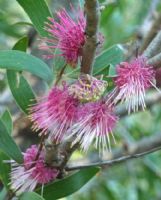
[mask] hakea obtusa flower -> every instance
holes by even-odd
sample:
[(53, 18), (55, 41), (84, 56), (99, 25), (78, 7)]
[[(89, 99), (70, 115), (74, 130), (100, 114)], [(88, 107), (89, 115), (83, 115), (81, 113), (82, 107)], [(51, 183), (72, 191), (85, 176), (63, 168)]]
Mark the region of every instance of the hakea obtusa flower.
[(105, 91), (107, 87), (107, 82), (105, 81), (96, 79), (96, 78), (86, 74), (87, 75), (83, 74), (85, 75), (81, 75), (76, 82), (70, 85), (68, 89), (70, 93), (71, 94), (81, 102), (93, 102), (99, 100)]
[(73, 143), (73, 145), (78, 142), (80, 142), (81, 148), (82, 150), (86, 152), (89, 148), (91, 144), (95, 141), (95, 147), (99, 149), (100, 152), (104, 152), (104, 150), (109, 150), (111, 149), (110, 140), (110, 136), (111, 134), (114, 140), (115, 141), (112, 130), (115, 126), (117, 122), (118, 118), (114, 113), (112, 104), (108, 104), (103, 100), (98, 100), (100, 101), (87, 103), (81, 106), (78, 111), (78, 121), (68, 130), (71, 134), (76, 136), (76, 138)]
[(61, 89), (56, 86), (53, 87), (47, 96), (43, 97), (40, 102), (39, 102), (35, 105), (33, 105), (30, 109), (30, 116), (31, 120), (33, 123), (33, 129), (36, 130), (41, 130), (40, 135), (49, 133), (49, 135), (50, 139), (56, 141), (56, 142), (60, 142), (67, 131), (69, 127), (70, 127), (75, 123), (76, 119), (77, 107), (79, 103), (77, 99), (76, 99), (71, 95), (69, 93), (68, 88), (65, 83)]
[(29, 148), (28, 148), (24, 154), (24, 163), (20, 165), (14, 161), (11, 162), (11, 189), (18, 195), (26, 191), (33, 191), (36, 187), (38, 185), (42, 185), (42, 186), (47, 183), (48, 183), (56, 178), (59, 172), (57, 169), (54, 169), (49, 167), (45, 165), (44, 157), (44, 153), (42, 149), (39, 153), (39, 155), (37, 159), (36, 159), (38, 152), (38, 147), (35, 145), (33, 145)]
[(118, 94), (116, 98), (115, 99), (115, 103), (119, 101), (124, 102), (127, 104), (127, 108), (129, 113), (132, 111), (138, 111), (139, 106), (140, 107), (144, 110), (146, 106), (145, 103), (145, 91), (152, 86), (156, 87), (153, 83), (153, 82), (155, 78), (155, 73), (153, 67), (148, 65), (146, 62), (146, 58), (142, 56), (136, 58), (130, 62), (124, 62), (117, 66), (117, 76), (115, 80), (116, 87), (119, 89)]
[[(67, 12), (65, 9), (61, 9), (63, 10), (57, 12), (56, 15), (59, 21), (58, 22), (54, 19), (53, 18), (49, 18), (50, 23), (47, 23), (46, 28), (46, 29), (49, 34), (50, 38), (44, 38), (44, 42), (47, 44), (41, 46), (41, 49), (48, 50), (53, 50), (57, 49), (57, 48), (61, 50), (61, 52), (60, 56), (62, 56), (66, 59), (64, 60), (73, 67), (77, 65), (79, 57), (83, 56), (82, 55), (82, 48), (85, 42), (85, 36), (84, 32), (85, 32), (86, 21), (82, 10), (79, 8), (77, 12), (75, 11), (76, 12), (78, 17), (74, 20)], [(52, 54), (45, 57), (50, 58), (54, 57), (54, 55)]]

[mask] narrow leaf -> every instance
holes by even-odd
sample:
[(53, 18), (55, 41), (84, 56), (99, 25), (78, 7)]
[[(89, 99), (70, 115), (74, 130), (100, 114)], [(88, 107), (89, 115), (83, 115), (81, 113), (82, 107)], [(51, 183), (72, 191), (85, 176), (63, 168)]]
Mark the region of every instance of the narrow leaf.
[(21, 38), (18, 40), (18, 43), (17, 41), (13, 48), (13, 50), (18, 50), (26, 52), (28, 45), (28, 36), (27, 38), (26, 36)]
[(28, 15), (39, 34), (43, 37), (47, 36), (47, 33), (44, 28), (44, 25), (47, 20), (48, 17), (52, 17), (52, 16), (46, 3), (45, 0), (17, 0), (17, 1), (22, 7)]
[(32, 192), (26, 192), (22, 194), (19, 198), (19, 200), (46, 200), (44, 198), (36, 193)]
[(16, 144), (12, 138), (9, 134), (7, 129), (1, 119), (0, 122), (0, 149), (6, 154), (14, 160), (19, 163), (22, 163), (23, 161), (23, 157), (19, 148)]
[(7, 77), (8, 81), (12, 94), (14, 97), (18, 106), (27, 114), (28, 114), (28, 111), (29, 105), (34, 104), (32, 103), (36, 102), (34, 93), (33, 92), (30, 86), (25, 78), (21, 74), (13, 72), (12, 70), (7, 70)]
[[(36, 102), (36, 99), (33, 91), (29, 84), (22, 74), (14, 71), (15, 70), (7, 70), (7, 77), (10, 88), (14, 98), (19, 107), (26, 113), (28, 113), (28, 108), (31, 103), (34, 103)], [(23, 37), (14, 45), (13, 49), (17, 50), (26, 51), (27, 49), (28, 43), (28, 39), (27, 37)], [(31, 101), (32, 99), (32, 102)]]
[(52, 80), (52, 73), (48, 66), (41, 60), (33, 56), (20, 51), (14, 50), (3, 50), (5, 51), (0, 51), (0, 68), (8, 69), (12, 70), (21, 71), (25, 70), (45, 80), (49, 82)]
[(7, 192), (7, 191), (5, 187), (1, 190), (0, 195), (0, 200), (4, 200), (6, 198)]
[(2, 121), (5, 125), (9, 134), (13, 133), (12, 132), (13, 127), (12, 118), (10, 112), (7, 110), (2, 114), (1, 119)]
[(111, 77), (113, 77), (117, 76), (116, 68), (117, 67), (110, 64), (109, 67), (109, 71), (108, 75)]
[[(78, 190), (82, 187), (94, 176), (99, 172), (99, 168), (90, 168), (86, 169), (83, 169), (70, 176), (59, 181), (54, 182), (44, 187), (43, 198), (44, 196), (45, 200), (54, 200), (65, 197), (69, 195), (70, 195)], [(41, 193), (41, 189), (40, 188), (37, 192), (40, 194)]]
[(111, 64), (114, 66), (122, 61), (123, 61), (124, 57), (124, 53), (122, 47), (119, 45), (115, 45), (110, 48), (104, 51), (99, 55), (96, 57), (94, 65), (93, 70), (94, 75), (97, 75), (102, 74), (102, 70), (103, 71), (107, 68), (108, 70), (108, 65)]
[(2, 182), (6, 188), (9, 188), (9, 184), (10, 180), (9, 176), (10, 172), (10, 165), (4, 162), (6, 160), (10, 160), (10, 159), (6, 154), (1, 151), (0, 152), (0, 178)]

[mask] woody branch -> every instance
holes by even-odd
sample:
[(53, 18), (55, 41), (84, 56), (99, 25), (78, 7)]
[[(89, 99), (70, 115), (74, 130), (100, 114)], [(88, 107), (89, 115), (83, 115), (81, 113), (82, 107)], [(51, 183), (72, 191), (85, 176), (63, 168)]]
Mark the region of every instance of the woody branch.
[[(85, 0), (85, 6), (84, 6), (86, 18), (86, 28), (85, 30), (86, 40), (83, 48), (83, 52), (81, 66), (81, 73), (90, 74), (92, 71), (93, 64), (95, 56), (95, 53), (97, 45), (97, 36), (99, 17), (99, 4), (97, 0)], [(77, 143), (73, 146), (72, 147), (72, 143), (75, 138), (73, 136), (66, 139), (61, 143), (57, 145), (55, 144), (54, 144), (47, 140), (45, 142), (45, 159), (47, 164), (51, 166), (57, 167), (62, 171), (66, 165), (70, 158), (73, 152), (79, 147), (79, 143)]]
[(158, 134), (153, 136), (145, 138), (141, 140), (140, 141), (130, 145), (125, 148), (124, 147), (117, 152), (113, 154), (111, 154), (110, 159), (110, 160), (96, 162), (94, 163), (86, 163), (82, 165), (76, 166), (69, 166), (65, 168), (68, 171), (76, 170), (90, 167), (99, 166), (104, 166), (109, 167), (114, 165), (119, 164), (128, 160), (136, 158), (142, 157), (151, 153), (161, 150), (161, 134)]

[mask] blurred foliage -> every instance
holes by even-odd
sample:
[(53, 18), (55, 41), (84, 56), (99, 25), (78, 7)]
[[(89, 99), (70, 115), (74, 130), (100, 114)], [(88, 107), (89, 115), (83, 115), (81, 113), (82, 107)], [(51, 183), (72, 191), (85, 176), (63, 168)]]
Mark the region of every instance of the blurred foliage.
[[(82, 200), (142, 200), (161, 199), (161, 174), (160, 170), (161, 166), (161, 153), (158, 152), (141, 159), (134, 160), (108, 169), (105, 169), (91, 181), (88, 185), (83, 187), (80, 191), (65, 199), (73, 200), (71, 199)], [(130, 42), (135, 40), (137, 31), (138, 31), (148, 13), (153, 0), (117, 0), (108, 6), (102, 11), (101, 16), (100, 26), (105, 38), (104, 49), (114, 44)], [(121, 146), (121, 144), (126, 142), (130, 143), (136, 141), (145, 136), (149, 136), (158, 132), (161, 130), (161, 125), (160, 121), (161, 117), (161, 105), (156, 105), (149, 111), (131, 115), (122, 119), (115, 131), (116, 139), (118, 142), (116, 146)], [(28, 33), (30, 26), (22, 24), (16, 24), (19, 22), (30, 22), (27, 16), (17, 2), (12, 0), (0, 0), (0, 49), (10, 49), (18, 39)], [(60, 5), (68, 4), (68, 1), (62, 0), (57, 1), (55, 0), (47, 0), (53, 13)], [(5, 83), (0, 76), (0, 91), (4, 89)], [(161, 5), (160, 1), (157, 8), (161, 10)], [(104, 3), (104, 0), (100, 0), (100, 3)]]

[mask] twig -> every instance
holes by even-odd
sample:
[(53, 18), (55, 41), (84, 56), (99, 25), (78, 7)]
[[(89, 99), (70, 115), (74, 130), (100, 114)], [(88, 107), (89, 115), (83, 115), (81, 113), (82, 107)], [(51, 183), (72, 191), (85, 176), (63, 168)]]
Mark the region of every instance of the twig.
[(58, 84), (61, 79), (64, 72), (67, 66), (67, 64), (65, 64), (60, 71), (55, 82), (55, 86)]
[[(85, 0), (85, 11), (87, 20), (85, 33), (86, 35), (86, 39), (85, 44), (83, 48), (83, 53), (81, 67), (81, 73), (83, 73), (88, 74), (92, 72), (92, 68), (94, 60), (97, 43), (97, 33), (99, 17), (99, 7), (98, 0)], [(75, 136), (69, 137), (71, 138), (66, 139), (60, 143), (61, 144), (56, 145), (53, 143), (48, 144), (50, 145), (45, 145), (45, 151), (46, 151), (45, 155), (45, 159), (49, 165), (55, 167), (59, 168), (60, 171), (64, 171), (63, 170), (70, 158), (73, 152), (78, 148), (79, 144), (80, 143), (77, 143), (73, 146), (72, 144), (75, 139)], [(65, 65), (60, 74), (61, 75), (62, 74), (65, 67)]]
[(99, 4), (97, 0), (86, 0), (85, 3), (85, 8), (86, 20), (87, 22), (85, 31), (86, 39), (83, 49), (83, 53), (81, 65), (81, 73), (90, 74), (92, 71), (93, 64), (96, 50), (97, 44), (97, 35), (99, 19)]
[(151, 28), (150, 29), (150, 30), (143, 41), (143, 43), (140, 48), (139, 53), (140, 54), (147, 48), (149, 44), (156, 35), (159, 29), (160, 29), (161, 15), (161, 14), (159, 14), (153, 23)]
[[(146, 107), (147, 108), (149, 108), (155, 104), (159, 103), (160, 101), (161, 103), (161, 94), (157, 92), (155, 93), (149, 97), (147, 97), (145, 101)], [(115, 111), (116, 113), (120, 118), (128, 115), (128, 112), (125, 105), (119, 105), (116, 107), (116, 111)], [(140, 107), (137, 109), (139, 110), (142, 108)]]
[[(157, 68), (161, 67), (161, 53), (160, 53), (155, 56), (151, 58), (147, 61), (148, 64), (153, 66), (153, 67)], [(161, 52), (161, 48), (160, 46), (160, 50)]]
[(138, 154), (131, 155), (125, 156), (123, 156), (117, 159), (104, 161), (93, 163), (88, 164), (84, 165), (77, 166), (71, 167), (66, 167), (65, 170), (67, 171), (71, 171), (81, 169), (92, 167), (101, 166), (109, 166), (122, 163), (122, 162), (132, 159), (142, 157), (148, 154), (161, 150), (161, 146), (157, 148), (154, 148), (154, 149)]
[[(68, 171), (76, 170), (86, 168), (94, 166), (109, 166), (121, 163), (122, 162), (132, 159), (142, 157), (148, 154), (161, 150), (161, 133), (150, 138), (146, 138), (133, 145), (128, 149), (123, 149), (117, 153), (112, 156), (113, 158), (114, 159), (104, 161), (86, 164), (78, 166), (70, 166), (65, 168), (67, 172)], [(126, 154), (128, 155), (125, 155)]]
[(144, 52), (144, 53), (143, 55), (149, 59), (156, 55), (157, 54), (161, 52), (161, 31), (159, 31), (155, 38), (154, 38), (150, 44)]

